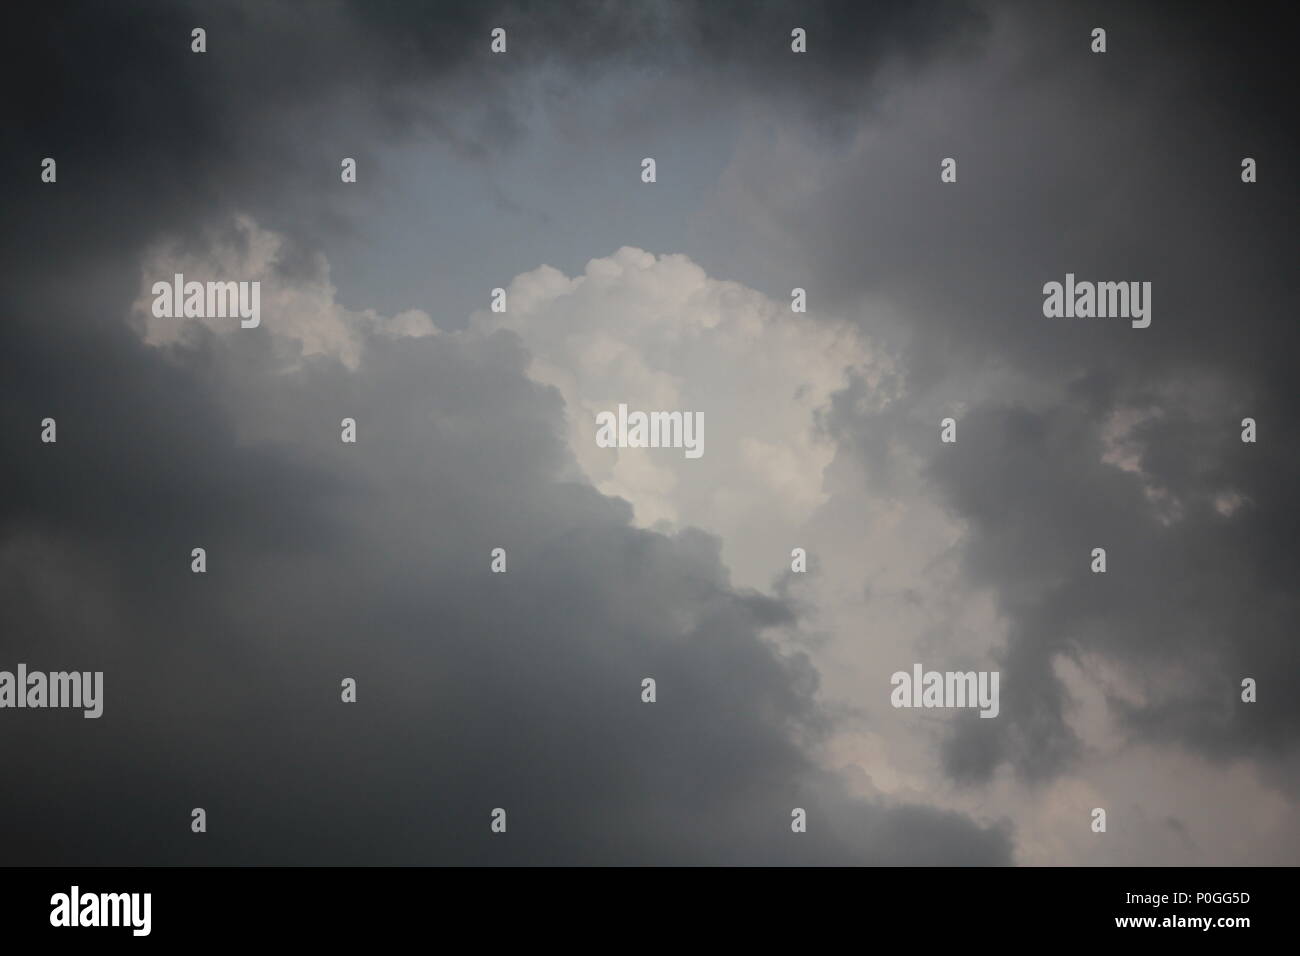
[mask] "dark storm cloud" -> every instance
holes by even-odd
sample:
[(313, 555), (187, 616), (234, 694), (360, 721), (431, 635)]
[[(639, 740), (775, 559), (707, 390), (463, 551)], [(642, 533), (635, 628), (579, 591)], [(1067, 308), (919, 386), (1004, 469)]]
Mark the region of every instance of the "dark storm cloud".
[[(524, 354), (511, 339), (373, 341), (357, 373), (323, 359), (282, 375), (264, 335), (204, 338), (193, 350), (144, 348), (125, 325), (145, 244), (167, 234), (192, 242), (233, 210), (249, 210), (302, 243), (303, 255), (282, 263), (281, 282), (312, 269), (312, 234), (349, 222), (337, 196), (335, 158), (425, 129), (475, 155), (513, 142), (505, 91), (529, 75), (514, 61), (493, 81), (460, 70), (487, 57), (486, 31), (500, 12), (486, 5), (166, 4), (45, 5), (25, 14), (3, 72), (14, 110), (0, 172), (5, 189), (0, 540), (5, 663), (105, 671), (105, 716), (7, 710), (0, 751), (10, 783), (0, 796), (0, 849), (5, 863), (318, 862), (761, 862), (1008, 863), (1009, 832), (929, 809), (854, 799), (808, 755), (827, 727), (812, 699), (817, 677), (806, 659), (781, 657), (762, 635), (795, 619), (789, 604), (731, 588), (714, 539), (689, 531), (672, 538), (631, 528), (629, 508), (572, 481), (559, 398), (527, 381)], [(544, 4), (511, 8), (512, 45), (542, 37), (567, 69), (581, 72), (586, 53), (653, 64), (659, 39), (683, 62), (725, 37), (746, 50), (754, 29), (789, 31), (770, 9), (589, 6), (590, 20)], [(925, 52), (930, 28), (897, 5), (885, 9), (902, 51)], [(359, 445), (341, 445), (336, 428), (344, 414), (359, 420)], [(488, 549), (509, 548), (509, 575), (488, 574)], [(863, 23), (866, 49), (884, 51), (890, 33)], [(509, 835), (491, 836), (487, 812), (509, 810)], [(38, 182), (40, 158), (59, 160), (58, 186)], [(207, 808), (210, 833), (189, 834), (189, 809)], [(809, 809), (809, 834), (789, 833), (791, 807)], [(208, 574), (189, 573), (189, 550), (208, 548)], [(641, 677), (659, 680), (659, 703), (639, 702)], [(189, 30), (207, 28), (209, 53), (189, 53)], [(358, 704), (339, 702), (341, 677), (359, 680)], [(56, 417), (59, 443), (40, 445), (38, 423)], [(858, 17), (851, 4), (812, 17)], [(743, 54), (719, 50), (724, 69)]]
[[(799, 60), (788, 55), (791, 13), (780, 4), (414, 2), (47, 4), (25, 10), (10, 32), (11, 47), (0, 69), (12, 97), (0, 170), (6, 199), (5, 267), (20, 275), (39, 267), (47, 249), (62, 249), (65, 263), (79, 250), (66, 248), (69, 234), (126, 248), (161, 229), (182, 233), (231, 209), (257, 209), (263, 221), (305, 237), (311, 230), (349, 228), (336, 183), (338, 158), (348, 154), (370, 164), (384, 142), (421, 134), (433, 134), (466, 155), (486, 155), (517, 141), (520, 121), (514, 113), (543, 68), (555, 66), (587, 83), (613, 69), (698, 73), (697, 91), (725, 85), (728, 98), (749, 88), (798, 97), (805, 109), (848, 109), (863, 99), (862, 83), (890, 56), (922, 59), (979, 28), (966, 3), (832, 2), (800, 6), (798, 21), (810, 30), (820, 55)], [(38, 182), (39, 162), (47, 155), (61, 163), (57, 196)], [(489, 32), (498, 24), (510, 30), (511, 53), (495, 58), (488, 49)], [(201, 56), (190, 52), (190, 30), (205, 28), (209, 50)]]
[[(308, 862), (1007, 863), (1008, 837), (948, 813), (855, 800), (811, 763), (803, 748), (825, 732), (812, 698), (817, 677), (805, 659), (781, 657), (761, 636), (765, 628), (791, 623), (791, 610), (778, 600), (732, 590), (714, 538), (690, 530), (674, 538), (630, 528), (627, 505), (568, 481), (559, 396), (525, 379), (525, 355), (511, 336), (479, 340), (372, 341), (358, 373), (323, 360), (292, 376), (274, 376), (270, 356), (250, 338), (212, 339), (171, 356), (103, 350), (120, 374), (68, 381), (73, 371), (52, 361), (47, 392), (16, 374), (3, 375), (10, 446), (52, 396), (62, 396), (58, 446), (8, 449), (5, 544), (6, 653), (50, 669), (72, 666), (105, 670), (106, 706), (97, 722), (58, 712), (10, 711), (0, 754), (17, 782), (1, 798), (6, 863)], [(278, 438), (248, 447), (204, 403), (204, 385), (239, 381), (252, 389), (233, 398), (236, 418), (265, 408)], [(356, 447), (338, 442), (336, 421), (347, 413), (360, 423)], [(209, 574), (189, 573), (188, 550), (208, 546)], [(205, 807), (211, 832), (191, 837), (187, 811)], [(807, 839), (789, 833), (793, 806), (810, 811)], [(489, 573), (488, 551), (508, 548), (508, 574)], [(510, 833), (493, 837), (488, 812), (507, 809)], [(341, 677), (358, 679), (358, 703), (339, 702)], [(104, 605), (102, 613), (70, 622), (68, 604)], [(657, 678), (659, 702), (640, 703), (640, 680)]]
[[(1294, 749), (1300, 710), (1277, 680), (1300, 666), (1291, 633), (1300, 608), (1295, 592), (1295, 563), (1286, 546), (1297, 531), (1288, 478), (1269, 467), (1285, 456), (1240, 442), (1233, 420), (1222, 424), (1177, 413), (1148, 430), (1143, 462), (1163, 457), (1168, 470), (1154, 477), (1178, 502), (1182, 516), (1166, 526), (1136, 477), (1102, 464), (1095, 423), (1078, 410), (1063, 407), (1040, 413), (1008, 406), (984, 406), (963, 418), (961, 442), (932, 466), (935, 478), (971, 525), (967, 556), (975, 581), (998, 588), (1012, 623), (1004, 680), (1005, 730), (967, 725), (949, 750), (953, 772), (978, 776), (989, 773), (1002, 756), (1033, 777), (1058, 771), (1074, 750), (1062, 718), (1063, 697), (1051, 658), (1097, 655), (1120, 666), (1124, 675), (1143, 691), (1139, 703), (1117, 696), (1110, 702), (1138, 740), (1175, 740), (1221, 758), (1258, 757), (1269, 763)], [(1273, 692), (1250, 706), (1240, 703), (1240, 681), (1252, 676)], [(1220, 490), (1232, 489), (1248, 500), (1229, 516), (1214, 507)], [(1092, 547), (1107, 548), (1108, 574), (1095, 576), (1087, 570)]]
[[(1137, 741), (1178, 743), (1219, 758), (1254, 757), (1268, 774), (1293, 765), (1300, 709), (1282, 681), (1300, 669), (1294, 635), (1300, 562), (1292, 545), (1300, 525), (1293, 491), (1300, 479), (1293, 425), (1300, 417), (1293, 367), (1297, 341), (1294, 318), (1294, 125), (1277, 119), (1293, 113), (1288, 17), (1281, 7), (1251, 7), (1229, 18), (1220, 7), (995, 8), (1014, 42), (991, 50), (972, 75), (973, 96), (932, 104), (937, 116), (902, 121), (862, 168), (827, 184), (822, 200), (791, 211), (796, 241), (844, 308), (864, 291), (892, 302), (902, 322), (872, 330), (904, 344), (907, 396), (881, 415), (860, 415), (847, 394), (837, 407), (838, 433), (886, 476), (890, 449), (906, 445), (929, 462), (928, 475), (970, 530), (965, 546), (970, 581), (994, 589), (1009, 623), (1000, 720), (964, 722), (947, 749), (948, 769), (960, 779), (987, 779), (1003, 761), (1035, 780), (1069, 767), (1078, 745), (1066, 722), (1070, 701), (1052, 667), (1056, 657), (1105, 660), (1142, 688), (1137, 701), (1117, 693), (1111, 706)], [(1070, 271), (1082, 279), (1152, 281), (1153, 323), (1142, 331), (1121, 320), (1043, 318), (1041, 285)], [(1157, 410), (1125, 439), (1140, 475), (1102, 463), (1111, 416), (1124, 409)], [(1251, 706), (1240, 703), (1240, 679), (1264, 675), (1275, 693)], [(938, 444), (938, 420), (964, 402), (956, 446)], [(1094, 57), (1086, 42), (1092, 26), (1108, 27), (1110, 53)], [(1250, 415), (1269, 432), (1253, 445), (1240, 442), (1241, 419)], [(1251, 186), (1239, 180), (1245, 155), (1272, 172)], [(958, 157), (959, 184), (938, 183), (939, 158)], [(1108, 574), (1089, 573), (1090, 549), (1108, 549)], [(1245, 500), (1230, 516), (1215, 507), (1222, 493)]]

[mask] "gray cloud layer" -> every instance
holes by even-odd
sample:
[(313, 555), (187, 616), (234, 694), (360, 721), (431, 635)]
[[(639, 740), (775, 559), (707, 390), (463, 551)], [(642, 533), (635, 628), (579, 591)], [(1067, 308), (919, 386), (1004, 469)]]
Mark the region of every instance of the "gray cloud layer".
[[(829, 161), (813, 170), (754, 165), (764, 184), (812, 177), (810, 191), (763, 186), (753, 217), (777, 222), (818, 307), (853, 317), (904, 355), (906, 388), (884, 411), (841, 394), (825, 424), (884, 488), (900, 448), (922, 458), (929, 494), (963, 521), (967, 583), (992, 590), (1007, 621), (1002, 719), (955, 721), (942, 766), (961, 785), (985, 783), (1005, 764), (1035, 783), (1069, 772), (1081, 753), (1056, 659), (1105, 660), (1141, 687), (1110, 700), (1132, 739), (1196, 750), (1215, 760), (1246, 757), (1293, 794), (1300, 710), (1279, 681), (1296, 672), (1295, 448), (1288, 213), (1295, 207), (1284, 26), (1262, 10), (1228, 18), (1189, 4), (1044, 13), (1030, 5), (824, 3), (797, 10), (817, 56), (784, 58), (793, 13), (781, 5), (362, 4), (294, 5), (69, 5), (27, 14), (3, 69), (18, 115), (5, 150), (0, 347), (0, 600), (7, 611), (0, 664), (105, 670), (107, 716), (7, 711), (0, 753), (16, 782), (0, 795), (5, 863), (313, 862), (1002, 863), (1012, 859), (1011, 826), (850, 792), (812, 756), (832, 732), (811, 660), (775, 650), (767, 631), (801, 624), (793, 599), (734, 589), (710, 535), (636, 530), (626, 506), (576, 481), (559, 394), (530, 382), (520, 342), (508, 335), (368, 340), (356, 372), (322, 358), (285, 377), (270, 336), (206, 337), (196, 349), (146, 349), (125, 323), (146, 245), (165, 235), (200, 244), (204, 229), (244, 210), (297, 241), (279, 267), (285, 284), (312, 273), (321, 237), (356, 228), (376, 187), (335, 190), (339, 154), (382, 168), (389, 145), (429, 135), (472, 162), (525, 149), (530, 132), (521, 100), (540, 89), (559, 112), (569, 89), (629, 74), (669, 74), (697, 100), (626, 104), (628, 128), (744, 105), (815, 129)], [(1154, 281), (1156, 314), (1150, 330), (1043, 320), (1039, 288), (1064, 275)], [(949, 77), (932, 86), (865, 152), (852, 136), (898, 79), (885, 66)], [(511, 29), (512, 56), (487, 76), (487, 31), (500, 20)], [(1130, 471), (1107, 462), (1118, 414), (1148, 410), (1121, 436)], [(1104, 67), (1080, 39), (1101, 16), (1112, 31)], [(937, 422), (961, 402), (959, 445), (937, 445)], [(960, 185), (937, 189), (938, 157), (959, 157)], [(1087, 551), (1100, 543), (1111, 553), (1108, 576), (1087, 575)], [(1259, 705), (1233, 705), (1244, 675), (1262, 679)], [(1261, 182), (1246, 188), (1236, 176), (1242, 154), (1260, 158)], [(207, 807), (213, 832), (190, 840), (191, 806)], [(659, 679), (660, 704), (644, 706), (636, 693), (643, 675)], [(509, 838), (488, 834), (488, 810), (510, 810)], [(487, 550), (509, 547), (510, 573), (489, 575)], [(789, 834), (790, 807), (810, 808), (807, 838)], [(337, 442), (343, 414), (361, 423), (356, 449)], [(39, 446), (37, 422), (57, 417), (60, 443)], [(37, 181), (43, 156), (59, 157), (58, 187)], [(189, 548), (208, 548), (211, 572), (189, 574)], [(1242, 416), (1261, 421), (1260, 444), (1238, 442)], [(337, 702), (343, 675), (359, 679), (359, 704)], [(189, 29), (208, 28), (210, 53), (189, 54)], [(1228, 491), (1245, 503), (1226, 516), (1215, 504)], [(462, 322), (421, 301), (444, 329)], [(892, 320), (859, 305), (888, 301)]]

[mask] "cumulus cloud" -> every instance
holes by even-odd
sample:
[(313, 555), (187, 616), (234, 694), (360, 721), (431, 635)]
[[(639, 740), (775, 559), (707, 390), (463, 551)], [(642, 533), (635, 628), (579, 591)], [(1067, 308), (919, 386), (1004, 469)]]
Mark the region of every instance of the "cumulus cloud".
[[(834, 445), (818, 424), (832, 396), (856, 376), (873, 388), (891, 373), (890, 359), (872, 350), (861, 333), (846, 323), (818, 321), (739, 283), (710, 277), (686, 256), (623, 248), (608, 257), (591, 260), (582, 275), (571, 278), (548, 266), (514, 277), (508, 288), (508, 311), (476, 313), (475, 329), (508, 329), (519, 335), (531, 355), (530, 376), (559, 390), (565, 400), (569, 442), (582, 469), (602, 492), (629, 500), (640, 525), (701, 526), (721, 536), (727, 560), (749, 585), (766, 584), (788, 556), (799, 529), (826, 500), (822, 475), (834, 456)], [(705, 424), (705, 454), (692, 461), (679, 452), (600, 448), (595, 444), (596, 416), (623, 403), (631, 409), (703, 412)]]

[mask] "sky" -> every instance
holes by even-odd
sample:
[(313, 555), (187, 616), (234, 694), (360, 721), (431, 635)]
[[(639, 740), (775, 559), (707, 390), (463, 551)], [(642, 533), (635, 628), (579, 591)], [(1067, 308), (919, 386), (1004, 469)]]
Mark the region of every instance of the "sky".
[[(1282, 5), (965, 2), (312, 3), (51, 3), (18, 13), (9, 41), (0, 267), (0, 669), (103, 671), (104, 712), (0, 708), (0, 864), (1282, 865), (1300, 861), (1297, 538), (1293, 299), (1294, 135), (1288, 13)], [(261, 283), (261, 324), (154, 316), (152, 283), (173, 277)], [(594, 416), (617, 406), (702, 413), (705, 452), (598, 446)], [(1000, 673), (1000, 713), (893, 707), (891, 674), (925, 669)], [(1151, 282), (1151, 322), (1044, 316), (1044, 283), (1081, 280)]]

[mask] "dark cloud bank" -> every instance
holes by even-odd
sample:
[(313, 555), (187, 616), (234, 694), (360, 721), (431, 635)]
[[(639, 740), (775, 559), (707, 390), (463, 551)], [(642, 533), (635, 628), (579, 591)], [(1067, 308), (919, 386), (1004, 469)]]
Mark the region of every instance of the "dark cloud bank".
[[(3, 755), (21, 786), (5, 788), (6, 856), (10, 862), (987, 862), (1007, 859), (1006, 836), (933, 811), (863, 805), (813, 768), (799, 746), (822, 729), (810, 697), (817, 679), (804, 660), (779, 658), (761, 632), (790, 618), (782, 603), (731, 589), (712, 538), (690, 531), (674, 539), (629, 528), (627, 506), (564, 480), (559, 398), (523, 377), (524, 354), (505, 336), (481, 342), (373, 342), (358, 374), (325, 362), (278, 384), (262, 351), (214, 340), (170, 365), (124, 341), (85, 371), (33, 348), (6, 351), (6, 427), (12, 434), (53, 402), (62, 432), (51, 456), (15, 455), (6, 482), (4, 603), (9, 615), (7, 655), (53, 669), (68, 661), (106, 672), (106, 715), (94, 722), (69, 712), (11, 711)], [(282, 441), (249, 447), (236, 441), (205, 391), (236, 379), (259, 383), (240, 402), (272, 411)], [(806, 806), (817, 822), (805, 841), (793, 840), (787, 825), (791, 806)], [(355, 450), (337, 442), (338, 408), (362, 423)], [(487, 813), (497, 805), (509, 810), (510, 834), (493, 842)], [(190, 807), (206, 807), (212, 832), (187, 840)], [(190, 574), (187, 550), (198, 541), (209, 549), (209, 574)], [(489, 574), (487, 553), (495, 545), (509, 546), (509, 574)], [(358, 679), (358, 704), (338, 702), (340, 677)], [(656, 676), (660, 703), (639, 702), (640, 679)], [(39, 386), (18, 372), (45, 362)]]

